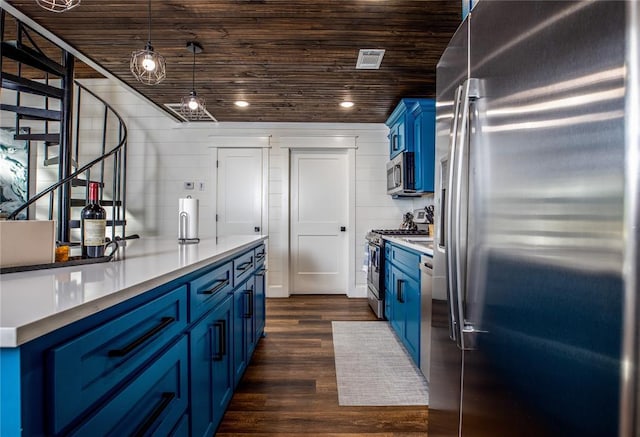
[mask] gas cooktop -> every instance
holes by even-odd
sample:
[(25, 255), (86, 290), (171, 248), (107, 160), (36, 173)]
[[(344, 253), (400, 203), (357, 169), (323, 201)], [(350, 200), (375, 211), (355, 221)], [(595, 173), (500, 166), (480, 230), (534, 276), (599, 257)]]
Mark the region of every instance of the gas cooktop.
[(415, 230), (397, 229), (375, 229), (369, 232), (373, 234), (373, 233), (381, 235), (428, 235), (428, 231), (420, 229)]

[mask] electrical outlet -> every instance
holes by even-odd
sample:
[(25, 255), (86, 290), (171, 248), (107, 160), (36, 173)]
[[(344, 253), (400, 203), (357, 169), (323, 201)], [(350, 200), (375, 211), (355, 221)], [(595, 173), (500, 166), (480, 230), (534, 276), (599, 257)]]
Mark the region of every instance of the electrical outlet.
[(205, 183), (203, 182), (198, 182), (198, 185), (199, 191), (204, 191), (205, 189)]
[(193, 190), (194, 188), (194, 182), (184, 182), (184, 189), (187, 190)]

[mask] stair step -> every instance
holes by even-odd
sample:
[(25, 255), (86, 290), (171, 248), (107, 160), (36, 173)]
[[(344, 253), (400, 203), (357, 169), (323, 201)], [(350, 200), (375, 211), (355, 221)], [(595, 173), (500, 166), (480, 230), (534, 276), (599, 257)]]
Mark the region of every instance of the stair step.
[[(44, 166), (56, 165), (59, 164), (59, 156), (54, 156), (56, 157), (49, 158), (44, 160), (43, 163)], [(72, 160), (72, 166), (73, 168), (77, 168), (78, 166), (77, 162), (74, 160)]]
[(14, 139), (17, 140), (43, 141), (52, 144), (59, 144), (60, 140), (60, 133), (51, 133), (47, 134), (41, 133), (30, 133), (28, 134), (20, 134), (14, 135)]
[[(71, 182), (71, 186), (74, 187), (85, 187), (88, 185), (86, 179), (77, 178), (73, 178)], [(97, 181), (90, 181), (96, 183), (102, 188), (104, 187), (104, 183)]]
[[(111, 226), (117, 226), (126, 225), (126, 220), (116, 220), (114, 225), (114, 220), (107, 220), (106, 225), (106, 226), (110, 227)], [(70, 224), (70, 228), (75, 229), (77, 229), (81, 227), (80, 222), (80, 220), (70, 220), (69, 223)]]
[(62, 99), (64, 91), (60, 88), (34, 81), (7, 73), (1, 73), (1, 87), (7, 89), (15, 90), (15, 91), (39, 95), (58, 99)]
[(36, 108), (3, 104), (0, 104), (0, 110), (8, 111), (13, 112), (19, 115), (21, 119), (30, 120), (37, 120), (60, 121), (62, 118), (62, 112), (60, 111)]
[(6, 41), (1, 43), (2, 55), (24, 64), (29, 65), (40, 70), (60, 76), (64, 76), (66, 71), (65, 67), (58, 63), (48, 58), (35, 50), (20, 44), (16, 41)]
[[(104, 200), (102, 200), (99, 202), (102, 207), (121, 206), (122, 206), (122, 201)], [(71, 200), (70, 198), (70, 206), (73, 207), (83, 207), (86, 205), (86, 201), (87, 200), (83, 199), (72, 198)]]

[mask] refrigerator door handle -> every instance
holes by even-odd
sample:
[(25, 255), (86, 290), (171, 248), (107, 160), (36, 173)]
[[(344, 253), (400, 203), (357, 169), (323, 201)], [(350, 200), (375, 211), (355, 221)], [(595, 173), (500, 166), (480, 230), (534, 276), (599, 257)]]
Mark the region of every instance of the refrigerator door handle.
[(454, 203), (453, 199), (454, 195), (453, 183), (455, 179), (455, 162), (458, 148), (457, 144), (459, 120), (459, 114), (462, 92), (462, 84), (455, 91), (453, 119), (449, 150), (450, 150), (448, 181), (448, 185), (445, 214), (446, 212), (445, 227), (446, 274), (447, 276), (446, 285), (449, 325), (449, 338), (457, 343), (461, 334), (459, 320), (457, 316), (455, 297), (457, 296), (457, 286), (454, 273), (456, 256), (454, 242), (456, 238), (453, 227)]
[(456, 214), (453, 219), (455, 232), (454, 250), (455, 262), (456, 300), (457, 305), (455, 309), (460, 328), (457, 344), (461, 350), (470, 350), (474, 342), (466, 340), (466, 333), (476, 333), (480, 332), (471, 325), (467, 323), (465, 315), (467, 288), (467, 271), (466, 248), (461, 246), (462, 235), (467, 236), (469, 223), (465, 222), (465, 229), (462, 229), (462, 216), (461, 211), (468, 211), (468, 194), (464, 200), (465, 204), (463, 210), (463, 190), (464, 176), (468, 176), (469, 169), (465, 165), (465, 156), (468, 156), (469, 140), (468, 132), (469, 128), (471, 101), (479, 98), (479, 87), (480, 83), (478, 79), (468, 78), (462, 86), (462, 90), (460, 125), (460, 139), (455, 162), (455, 184)]

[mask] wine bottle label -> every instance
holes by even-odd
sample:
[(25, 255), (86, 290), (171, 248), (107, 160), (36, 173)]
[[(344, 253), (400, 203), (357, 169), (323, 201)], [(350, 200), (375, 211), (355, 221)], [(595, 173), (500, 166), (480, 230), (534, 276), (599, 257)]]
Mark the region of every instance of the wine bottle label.
[(101, 246), (105, 244), (106, 219), (84, 219), (84, 229), (83, 244), (86, 246)]

